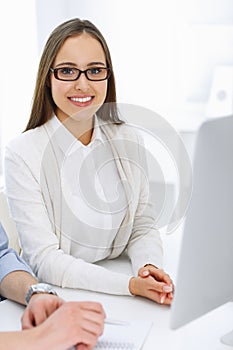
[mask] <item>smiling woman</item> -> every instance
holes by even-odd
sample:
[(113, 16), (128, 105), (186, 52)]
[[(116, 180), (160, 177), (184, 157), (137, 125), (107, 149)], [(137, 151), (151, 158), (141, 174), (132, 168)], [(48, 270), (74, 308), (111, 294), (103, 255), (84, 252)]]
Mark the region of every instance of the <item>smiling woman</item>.
[[(172, 300), (173, 283), (169, 276), (162, 269), (162, 242), (156, 226), (156, 213), (150, 199), (150, 189), (146, 171), (145, 152), (139, 133), (132, 125), (124, 122), (120, 119), (116, 103), (115, 80), (111, 57), (105, 39), (91, 21), (74, 18), (61, 24), (53, 31), (48, 39), (41, 57), (30, 118), (25, 132), (10, 142), (6, 149), (5, 168), (6, 191), (12, 215), (16, 223), (22, 246), (23, 256), (40, 280), (64, 287), (85, 289), (114, 294), (139, 295), (163, 304), (171, 304)], [(94, 263), (107, 259), (113, 259), (118, 257), (125, 252), (131, 261), (133, 273), (129, 274), (112, 272)]]

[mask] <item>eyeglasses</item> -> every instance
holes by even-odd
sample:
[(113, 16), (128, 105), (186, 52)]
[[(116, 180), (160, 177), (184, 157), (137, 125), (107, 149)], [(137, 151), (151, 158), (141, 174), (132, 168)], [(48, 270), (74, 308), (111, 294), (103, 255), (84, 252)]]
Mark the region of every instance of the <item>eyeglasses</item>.
[(67, 67), (63, 67), (59, 68), (50, 68), (50, 70), (54, 75), (55, 78), (62, 81), (74, 81), (78, 80), (82, 73), (84, 73), (87, 79), (91, 81), (101, 81), (105, 80), (109, 78), (111, 74), (111, 69), (109, 68), (96, 67), (85, 69), (87, 70), (81, 70), (77, 68)]

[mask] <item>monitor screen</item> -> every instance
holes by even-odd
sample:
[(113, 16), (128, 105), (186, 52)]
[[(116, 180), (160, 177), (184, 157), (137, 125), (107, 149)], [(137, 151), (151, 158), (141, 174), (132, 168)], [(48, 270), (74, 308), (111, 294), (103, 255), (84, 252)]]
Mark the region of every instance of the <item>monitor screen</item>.
[[(185, 219), (182, 244), (178, 267), (177, 279), (171, 313), (171, 328), (176, 329), (229, 301), (233, 300), (233, 218), (232, 214), (233, 204), (233, 116), (210, 119), (202, 124), (198, 132), (196, 142), (193, 165), (193, 190), (189, 208)], [(225, 343), (233, 344), (233, 332), (222, 338)]]

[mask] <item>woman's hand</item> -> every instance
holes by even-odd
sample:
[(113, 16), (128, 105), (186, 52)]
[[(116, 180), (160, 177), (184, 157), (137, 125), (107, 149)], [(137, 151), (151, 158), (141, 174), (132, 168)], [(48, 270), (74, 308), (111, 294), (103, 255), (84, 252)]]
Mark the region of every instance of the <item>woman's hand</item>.
[(132, 277), (129, 284), (129, 289), (132, 295), (137, 295), (142, 296), (162, 304), (170, 305), (173, 299), (173, 292), (174, 288), (173, 283), (169, 275), (165, 273), (162, 269), (159, 269), (152, 265), (148, 265), (139, 269), (137, 277)]

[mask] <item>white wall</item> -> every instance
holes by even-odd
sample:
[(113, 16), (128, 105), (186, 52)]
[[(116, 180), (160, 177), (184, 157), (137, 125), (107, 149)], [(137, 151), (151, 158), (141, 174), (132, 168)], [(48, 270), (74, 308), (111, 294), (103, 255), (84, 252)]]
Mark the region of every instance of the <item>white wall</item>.
[(29, 114), (31, 101), (34, 88), (35, 76), (38, 60), (38, 48), (36, 26), (35, 1), (31, 0), (9, 0), (7, 1), (1, 1), (0, 8), (0, 39), (1, 43), (0, 68), (1, 75), (0, 94), (0, 156), (1, 156), (5, 145), (9, 140), (21, 132), (25, 128)]

